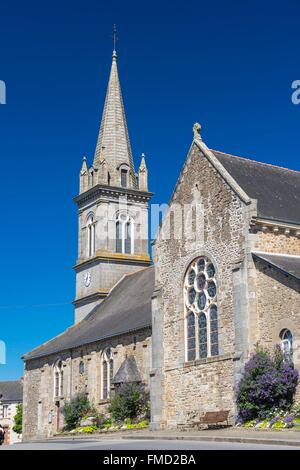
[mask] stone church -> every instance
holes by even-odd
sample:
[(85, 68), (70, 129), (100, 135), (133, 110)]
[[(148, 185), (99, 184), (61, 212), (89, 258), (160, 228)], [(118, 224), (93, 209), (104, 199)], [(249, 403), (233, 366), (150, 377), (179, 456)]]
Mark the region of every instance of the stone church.
[(279, 343), (296, 365), (300, 367), (297, 345), (300, 333), (300, 173), (209, 149), (202, 140), (200, 124), (193, 125), (194, 138), (152, 248), (152, 264), (148, 246), (148, 211), (152, 194), (148, 189), (148, 173), (144, 154), (136, 174), (128, 133), (117, 67), (117, 56), (114, 52), (102, 118), (93, 164), (89, 167), (85, 158), (80, 172), (80, 189), (75, 201), (78, 207), (78, 256), (75, 268), (76, 276), (75, 323), (60, 335), (24, 355), (24, 440), (49, 437), (63, 428), (62, 410), (65, 402), (78, 393), (85, 393), (100, 412), (105, 410), (114, 385), (123, 381), (144, 383), (151, 393), (151, 428), (172, 428), (190, 426), (196, 418), (207, 411), (229, 410), (232, 424), (236, 415), (234, 391), (246, 361), (257, 343), (270, 348)]

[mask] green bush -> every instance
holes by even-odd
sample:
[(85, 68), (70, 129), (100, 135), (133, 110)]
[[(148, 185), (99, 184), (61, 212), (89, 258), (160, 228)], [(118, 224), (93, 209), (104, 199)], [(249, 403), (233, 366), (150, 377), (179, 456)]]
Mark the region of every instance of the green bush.
[(66, 402), (63, 408), (63, 412), (65, 423), (64, 430), (71, 430), (77, 427), (82, 419), (87, 416), (97, 415), (97, 411), (93, 408), (85, 394), (79, 394), (68, 402)]
[(108, 409), (109, 413), (115, 421), (123, 421), (127, 419), (133, 420), (139, 417), (148, 418), (150, 413), (149, 394), (141, 384), (132, 383), (130, 384), (123, 384), (117, 388), (115, 394), (111, 397)]
[(18, 434), (21, 434), (22, 432), (23, 411), (23, 406), (22, 404), (18, 404), (17, 406), (16, 413), (14, 417), (14, 422), (13, 431)]
[(111, 418), (107, 418), (104, 422), (103, 425), (105, 429), (107, 429), (111, 427), (113, 423), (113, 420)]

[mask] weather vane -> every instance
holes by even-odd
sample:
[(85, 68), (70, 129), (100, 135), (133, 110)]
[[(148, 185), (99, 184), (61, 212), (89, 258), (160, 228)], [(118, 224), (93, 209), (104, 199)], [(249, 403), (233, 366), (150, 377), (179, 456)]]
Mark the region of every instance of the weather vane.
[(113, 40), (114, 52), (116, 49), (116, 43), (118, 39), (117, 35), (117, 31), (115, 23), (113, 26), (113, 34), (112, 36)]

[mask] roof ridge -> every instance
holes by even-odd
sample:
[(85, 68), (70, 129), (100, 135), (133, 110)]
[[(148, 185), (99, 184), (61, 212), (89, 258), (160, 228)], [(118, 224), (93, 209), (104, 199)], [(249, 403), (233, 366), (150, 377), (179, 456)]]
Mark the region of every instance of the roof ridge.
[(300, 255), (289, 254), (283, 253), (265, 252), (263, 251), (255, 250), (251, 253), (261, 256), (268, 255), (273, 256), (284, 257), (295, 258), (300, 259)]
[(135, 271), (128, 273), (125, 274), (124, 277), (128, 277), (136, 274), (142, 271), (146, 270), (150, 268), (153, 268), (153, 265), (151, 265), (149, 266), (143, 267)]
[(237, 155), (229, 154), (229, 153), (213, 149), (209, 149), (213, 152), (216, 153), (221, 154), (232, 157), (256, 163), (260, 165), (266, 166), (279, 169), (290, 172), (299, 173), (300, 173), (300, 170), (298, 170), (292, 169), (269, 163), (258, 161), (250, 158), (238, 156)]

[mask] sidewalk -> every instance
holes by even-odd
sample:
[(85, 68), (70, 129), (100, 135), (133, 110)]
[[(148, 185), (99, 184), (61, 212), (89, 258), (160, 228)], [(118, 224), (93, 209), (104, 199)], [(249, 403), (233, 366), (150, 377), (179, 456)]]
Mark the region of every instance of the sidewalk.
[(131, 430), (93, 434), (85, 434), (61, 436), (55, 436), (50, 440), (71, 439), (82, 439), (105, 440), (109, 439), (142, 440), (176, 440), (197, 441), (224, 442), (256, 444), (283, 445), (288, 445), (300, 447), (300, 431), (290, 430), (262, 430), (239, 428), (224, 428), (218, 429), (185, 431), (171, 430), (161, 430), (155, 431), (147, 430)]

